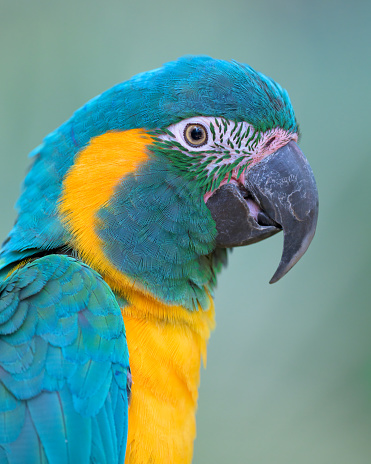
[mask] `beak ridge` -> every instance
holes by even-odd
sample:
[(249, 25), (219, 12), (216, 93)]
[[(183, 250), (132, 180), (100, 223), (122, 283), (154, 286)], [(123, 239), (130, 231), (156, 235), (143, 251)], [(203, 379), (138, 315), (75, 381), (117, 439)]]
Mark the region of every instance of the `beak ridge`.
[(296, 142), (292, 141), (287, 144), (249, 170), (246, 179), (246, 187), (252, 194), (266, 214), (282, 227), (284, 234), (284, 245), (281, 260), (277, 269), (269, 283), (275, 283), (286, 274), (303, 255), (309, 246), (315, 233), (318, 215), (318, 193), (313, 173), (309, 164)]

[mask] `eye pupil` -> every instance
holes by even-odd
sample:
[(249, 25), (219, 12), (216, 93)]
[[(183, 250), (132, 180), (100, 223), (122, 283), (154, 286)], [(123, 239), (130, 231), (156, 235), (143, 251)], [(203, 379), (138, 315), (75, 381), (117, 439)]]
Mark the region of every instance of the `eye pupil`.
[(196, 123), (194, 124), (188, 124), (184, 131), (184, 137), (187, 144), (193, 147), (200, 147), (206, 144), (208, 140), (208, 134), (206, 128), (201, 124)]
[(193, 140), (197, 141), (201, 140), (204, 136), (204, 132), (198, 127), (196, 126), (191, 130), (190, 134)]

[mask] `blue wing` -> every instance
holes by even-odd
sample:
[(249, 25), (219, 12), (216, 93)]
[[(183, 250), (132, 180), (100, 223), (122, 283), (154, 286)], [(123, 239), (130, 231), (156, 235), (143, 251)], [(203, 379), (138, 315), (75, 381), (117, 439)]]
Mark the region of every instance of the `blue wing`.
[(51, 464), (124, 463), (127, 436), (129, 360), (122, 315), (112, 291), (97, 273), (83, 263), (62, 255), (50, 255), (36, 260), (17, 270), (0, 285), (0, 463), (19, 464), (47, 463)]

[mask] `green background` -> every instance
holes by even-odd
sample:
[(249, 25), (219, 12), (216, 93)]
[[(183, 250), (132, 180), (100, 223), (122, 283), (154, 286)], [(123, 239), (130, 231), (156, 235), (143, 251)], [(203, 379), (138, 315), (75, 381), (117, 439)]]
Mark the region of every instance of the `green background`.
[(0, 0), (0, 210), (0, 238), (5, 238), (15, 218), (14, 204), (28, 164), (27, 153), (90, 98), (136, 73), (154, 68), (183, 54), (208, 54), (214, 57), (245, 62), (275, 79), (289, 91), (302, 131), (301, 148), (309, 159), (317, 180), (320, 198), (320, 215), (316, 237), (306, 255), (282, 281), (271, 286), (268, 282), (278, 264), (282, 248), (282, 234), (262, 243), (232, 252), (228, 269), (221, 276), (216, 297), (217, 326), (209, 345), (207, 370), (202, 372), (194, 463), (319, 464), (369, 464), (371, 460), (371, 352), (370, 269), (371, 265), (370, 226), (370, 161), (371, 1), (280, 0), (132, 1), (35, 1)]

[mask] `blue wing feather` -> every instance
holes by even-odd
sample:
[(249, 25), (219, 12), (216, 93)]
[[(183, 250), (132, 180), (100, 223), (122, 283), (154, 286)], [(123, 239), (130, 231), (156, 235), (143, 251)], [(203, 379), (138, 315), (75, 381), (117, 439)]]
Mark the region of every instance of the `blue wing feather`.
[(86, 265), (72, 258), (61, 255), (50, 255), (36, 260), (15, 271), (0, 286), (0, 463), (17, 464), (26, 462), (30, 464), (124, 463), (127, 434), (128, 406), (127, 382), (129, 369), (128, 353), (121, 311), (111, 290), (98, 274)]

